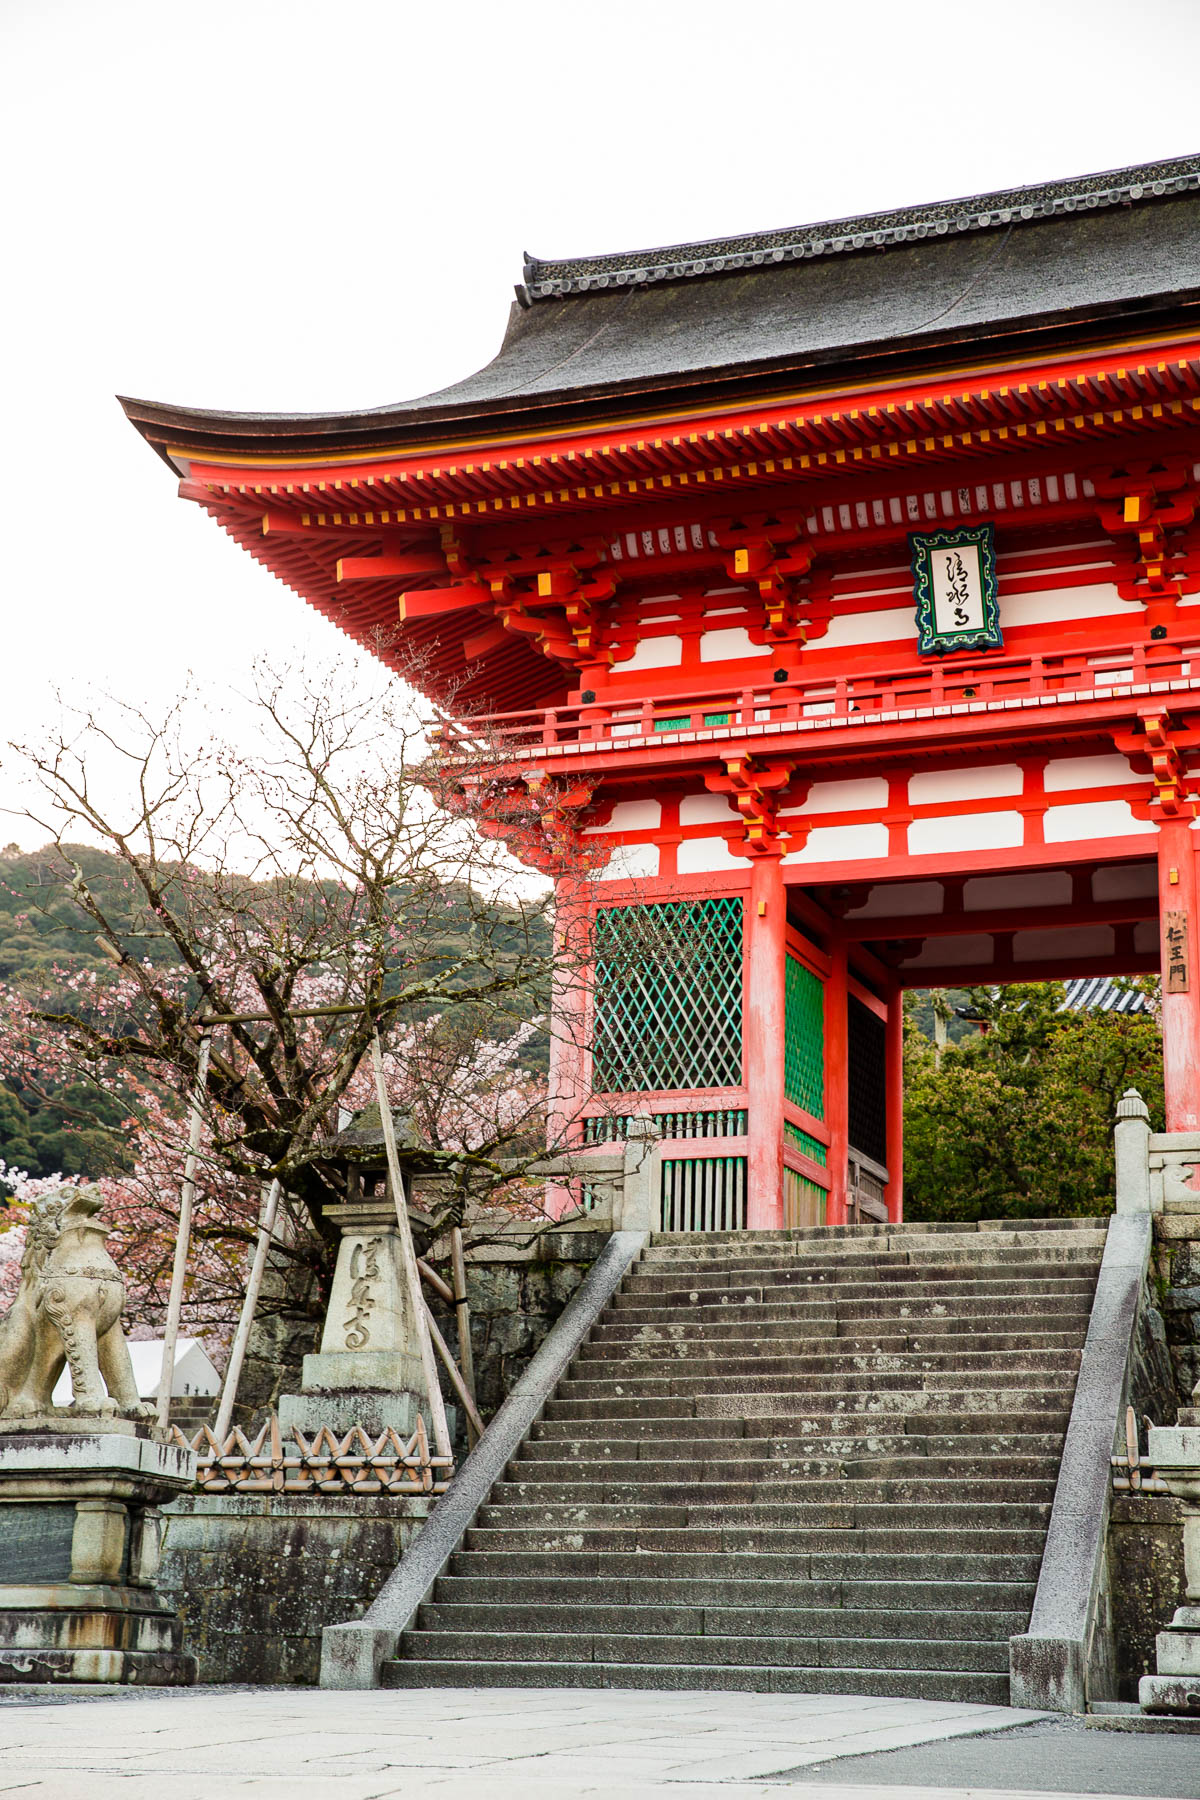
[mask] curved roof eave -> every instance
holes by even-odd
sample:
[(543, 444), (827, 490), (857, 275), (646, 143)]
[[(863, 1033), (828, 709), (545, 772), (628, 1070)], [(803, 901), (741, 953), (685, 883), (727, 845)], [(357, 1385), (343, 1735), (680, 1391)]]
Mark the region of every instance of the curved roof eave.
[(963, 233), (876, 250), (589, 292), (512, 308), (504, 341), (492, 362), (460, 382), (413, 400), (345, 413), (297, 414), (238, 413), (121, 399), (128, 417), (162, 454), (317, 454), (330, 447), (368, 452), (458, 436), (480, 439), (607, 418), (656, 396), (659, 407), (744, 398), (809, 378), (827, 387), (838, 373), (857, 382), (905, 365), (918, 369), (943, 361), (952, 347), (989, 345), (993, 354), (1101, 334), (1117, 319), (1136, 320), (1142, 328), (1193, 315), (1200, 302), (1200, 194), (1188, 191), (1142, 204), (1012, 223), (1000, 233)]

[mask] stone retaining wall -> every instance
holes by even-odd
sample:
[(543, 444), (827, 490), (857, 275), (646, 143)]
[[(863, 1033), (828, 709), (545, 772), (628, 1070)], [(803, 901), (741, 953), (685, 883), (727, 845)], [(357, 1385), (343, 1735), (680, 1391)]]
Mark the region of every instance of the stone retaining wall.
[(418, 1498), (193, 1494), (184, 1497), (165, 1510), (166, 1534), (158, 1589), (184, 1620), (184, 1647), (196, 1657), (200, 1683), (317, 1684), (322, 1630), (326, 1624), (361, 1616), (392, 1572), (430, 1508), (431, 1501)]

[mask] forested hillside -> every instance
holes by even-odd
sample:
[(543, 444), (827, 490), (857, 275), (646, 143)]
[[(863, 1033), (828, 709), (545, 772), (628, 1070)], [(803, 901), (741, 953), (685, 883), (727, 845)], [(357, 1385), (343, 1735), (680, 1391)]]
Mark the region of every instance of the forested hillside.
[[(29, 853), (10, 846), (0, 852), (0, 985), (43, 988), (57, 970), (67, 978), (76, 971), (109, 967), (92, 923), (70, 897), (71, 868), (54, 848)], [(0, 1163), (38, 1177), (59, 1173), (98, 1176), (123, 1167), (122, 1147), (111, 1129), (122, 1122), (119, 1102), (88, 1083), (57, 1090), (49, 1100), (0, 1078)], [(65, 847), (133, 954), (161, 966), (178, 961), (173, 947), (149, 916), (118, 857), (84, 845)], [(436, 959), (453, 964), (463, 953), (470, 912), (448, 893), (444, 933), (429, 947)], [(545, 1069), (548, 1058), (548, 1038), (540, 1032), (522, 1046), (517, 1063), (536, 1072)], [(506, 914), (497, 913), (497, 944), (505, 943)], [(62, 1010), (73, 1010), (71, 994), (64, 988)], [(6, 1190), (0, 1177), (0, 1198)]]

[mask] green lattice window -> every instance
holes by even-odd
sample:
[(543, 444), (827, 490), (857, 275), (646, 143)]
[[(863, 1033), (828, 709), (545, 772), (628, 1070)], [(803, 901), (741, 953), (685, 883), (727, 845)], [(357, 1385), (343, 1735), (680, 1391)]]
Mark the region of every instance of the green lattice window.
[(786, 959), (785, 1022), (785, 1097), (818, 1119), (824, 1119), (824, 995), (821, 980), (790, 954)]
[(648, 1091), (736, 1086), (742, 1081), (742, 903), (739, 896), (714, 899), (601, 909), (596, 916), (594, 943), (596, 994), (593, 1035), (593, 1089), (598, 1092)]

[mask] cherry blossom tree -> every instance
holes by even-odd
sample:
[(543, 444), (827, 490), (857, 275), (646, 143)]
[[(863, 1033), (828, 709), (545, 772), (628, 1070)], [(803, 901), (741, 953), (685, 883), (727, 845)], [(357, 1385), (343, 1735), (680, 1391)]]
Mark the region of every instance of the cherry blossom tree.
[[(344, 1196), (344, 1165), (331, 1144), (346, 1116), (375, 1100), (369, 1047), (379, 1033), (390, 1104), (409, 1113), (431, 1160), (451, 1174), (448, 1215), (473, 1198), (504, 1205), (513, 1177), (545, 1153), (547, 1002), (551, 985), (586, 978), (556, 951), (550, 886), (513, 860), (507, 845), (545, 845), (561, 869), (578, 839), (570, 820), (588, 798), (514, 780), (488, 746), (444, 737), (436, 710), (393, 681), (362, 688), (334, 671), (277, 670), (260, 664), (246, 703), (255, 738), (234, 743), (190, 692), (158, 718), (121, 702), (65, 716), (42, 742), (20, 747), (31, 786), (28, 814), (42, 829), (84, 931), (105, 954), (106, 967), (50, 971), (0, 994), (0, 1077), (42, 1096), (85, 1082), (121, 1102), (112, 1169), (103, 1177), (122, 1264), (146, 1314), (160, 1310), (168, 1277), (189, 1104), (205, 1032), (210, 1036), (188, 1324), (227, 1322), (235, 1313), (264, 1183), (279, 1178), (290, 1210), (279, 1253), (296, 1266), (308, 1311), (320, 1310), (333, 1235), (323, 1209)], [(125, 903), (118, 908), (87, 879), (73, 844), (101, 845), (124, 870)], [(504, 795), (479, 831), (482, 796)], [(19, 1202), (31, 1195), (8, 1175)]]

